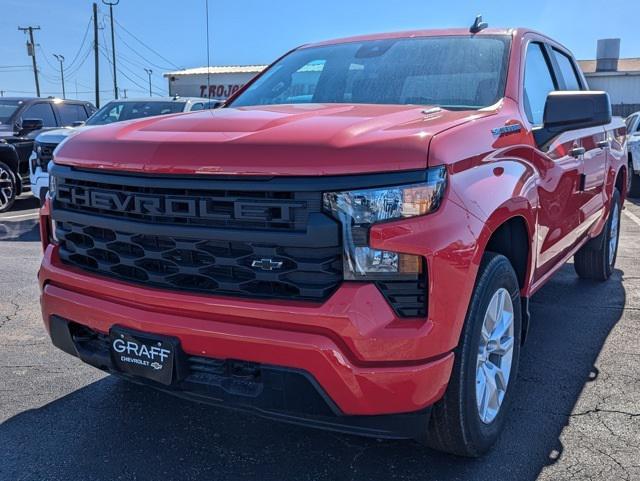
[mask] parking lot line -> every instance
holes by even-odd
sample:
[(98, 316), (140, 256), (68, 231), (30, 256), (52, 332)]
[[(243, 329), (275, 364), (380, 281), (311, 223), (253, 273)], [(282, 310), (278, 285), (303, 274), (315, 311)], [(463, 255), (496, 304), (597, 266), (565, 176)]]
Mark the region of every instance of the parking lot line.
[(640, 226), (640, 218), (631, 212), (627, 209), (626, 208), (623, 212), (627, 215), (628, 218), (634, 222), (639, 226)]
[(9, 220), (23, 218), (27, 218), (36, 217), (40, 214), (37, 212), (32, 212), (32, 213), (10, 216), (0, 217), (0, 221), (5, 220)]

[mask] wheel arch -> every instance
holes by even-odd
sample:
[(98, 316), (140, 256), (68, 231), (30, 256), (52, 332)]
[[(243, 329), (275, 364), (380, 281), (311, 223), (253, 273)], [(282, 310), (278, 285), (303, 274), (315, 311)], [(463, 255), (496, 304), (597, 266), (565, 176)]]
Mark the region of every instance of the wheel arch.
[(0, 162), (3, 162), (9, 166), (13, 170), (16, 175), (18, 174), (19, 158), (16, 149), (10, 144), (0, 144)]
[(526, 338), (530, 323), (529, 318), (529, 302), (531, 282), (533, 275), (536, 249), (535, 238), (535, 213), (527, 199), (512, 199), (504, 204), (491, 215), (486, 222), (484, 231), (478, 243), (478, 249), (476, 253), (476, 265), (480, 264), (485, 254), (491, 252), (503, 255), (508, 259), (514, 269), (519, 283), (522, 307), (522, 343)]

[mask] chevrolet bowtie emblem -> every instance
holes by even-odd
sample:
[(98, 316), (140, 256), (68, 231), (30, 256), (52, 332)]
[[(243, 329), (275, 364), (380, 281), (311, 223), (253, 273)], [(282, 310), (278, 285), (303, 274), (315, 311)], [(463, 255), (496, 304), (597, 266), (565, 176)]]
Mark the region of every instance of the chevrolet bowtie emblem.
[(267, 271), (271, 271), (279, 269), (283, 266), (283, 262), (279, 261), (274, 261), (271, 259), (262, 259), (258, 260), (254, 260), (251, 265), (252, 267)]

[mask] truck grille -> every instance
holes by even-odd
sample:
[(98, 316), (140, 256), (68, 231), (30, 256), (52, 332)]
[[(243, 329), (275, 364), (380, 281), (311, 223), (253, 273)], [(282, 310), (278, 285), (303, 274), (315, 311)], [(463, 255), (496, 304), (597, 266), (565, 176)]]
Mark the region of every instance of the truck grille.
[(48, 162), (52, 159), (53, 155), (53, 151), (54, 151), (58, 144), (54, 143), (43, 143), (37, 142), (35, 146), (40, 147), (40, 151), (38, 152), (38, 156), (40, 163), (40, 165), (46, 167)]
[(310, 300), (322, 300), (332, 293), (342, 279), (340, 247), (314, 248), (278, 247), (252, 242), (195, 239), (143, 234), (79, 224), (74, 222), (57, 222), (56, 234), (60, 242), (59, 256), (63, 262), (101, 274), (131, 282), (176, 290), (259, 297), (294, 298)]
[(52, 215), (59, 244), (59, 256), (62, 262), (82, 269), (128, 282), (168, 289), (222, 295), (321, 301), (329, 297), (342, 281), (341, 243), (338, 223), (321, 211), (321, 192), (310, 189), (295, 191), (268, 179), (242, 179), (179, 178), (104, 174), (55, 166), (52, 172), (58, 185), (52, 201)]

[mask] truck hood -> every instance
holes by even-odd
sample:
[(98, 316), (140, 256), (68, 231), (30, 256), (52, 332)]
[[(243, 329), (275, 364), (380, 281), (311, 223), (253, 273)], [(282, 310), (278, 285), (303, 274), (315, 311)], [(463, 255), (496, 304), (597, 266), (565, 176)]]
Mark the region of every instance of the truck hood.
[(452, 127), (494, 113), (473, 111), (450, 111), (421, 106), (326, 104), (289, 105), (229, 108), (128, 121), (79, 132), (67, 140), (56, 152), (55, 163), (85, 168), (145, 173), (253, 175), (331, 175), (418, 169), (427, 167), (429, 141), (436, 134)]

